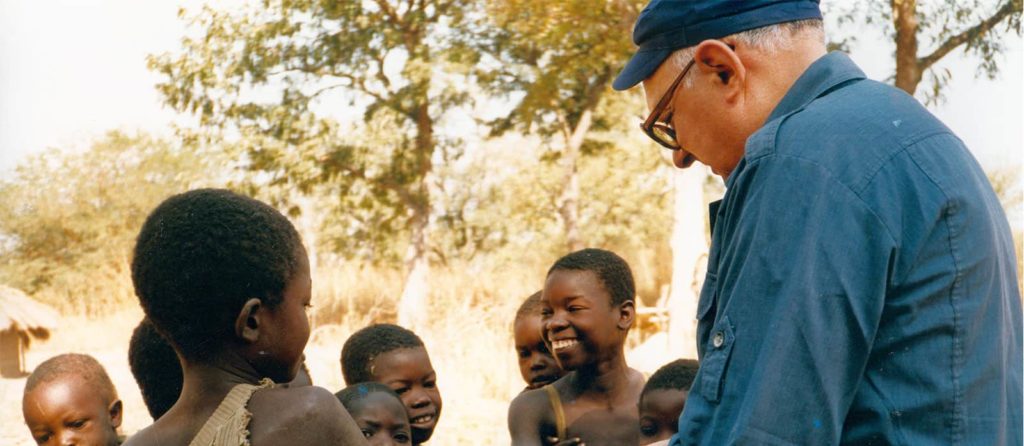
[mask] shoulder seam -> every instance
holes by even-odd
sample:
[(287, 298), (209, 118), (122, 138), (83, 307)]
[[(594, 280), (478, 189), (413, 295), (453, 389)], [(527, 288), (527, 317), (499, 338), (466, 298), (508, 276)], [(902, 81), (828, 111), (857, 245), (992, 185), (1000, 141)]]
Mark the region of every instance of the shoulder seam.
[(769, 158), (786, 159), (798, 160), (815, 166), (823, 171), (828, 173), (828, 180), (842, 187), (853, 195), (857, 200), (868, 212), (886, 231), (886, 235), (893, 245), (897, 245), (897, 241), (893, 234), (893, 230), (886, 223), (875, 211), (873, 207), (868, 205), (860, 194), (844, 182), (837, 180), (833, 172), (820, 163), (814, 160), (790, 154), (780, 154), (776, 152), (771, 157), (767, 156), (761, 156), (751, 162), (753, 164)]

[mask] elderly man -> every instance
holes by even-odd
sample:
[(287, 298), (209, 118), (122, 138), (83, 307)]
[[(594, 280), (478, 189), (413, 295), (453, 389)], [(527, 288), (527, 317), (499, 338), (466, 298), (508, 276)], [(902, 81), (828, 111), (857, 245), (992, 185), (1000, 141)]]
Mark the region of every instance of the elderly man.
[(653, 0), (640, 15), (632, 37), (640, 48), (613, 84), (620, 91), (642, 82), (651, 114), (642, 129), (657, 142), (673, 151), (674, 164), (682, 169), (699, 160), (725, 179), (728, 192), (711, 208), (713, 235), (707, 275), (698, 306), (698, 348), (702, 364), (671, 444), (729, 445), (926, 444), (1000, 445), (1022, 443), (1022, 314), (1011, 233), (1004, 213), (981, 168), (960, 140), (912, 97), (889, 86), (868, 80), (846, 55), (826, 52), (818, 1)]

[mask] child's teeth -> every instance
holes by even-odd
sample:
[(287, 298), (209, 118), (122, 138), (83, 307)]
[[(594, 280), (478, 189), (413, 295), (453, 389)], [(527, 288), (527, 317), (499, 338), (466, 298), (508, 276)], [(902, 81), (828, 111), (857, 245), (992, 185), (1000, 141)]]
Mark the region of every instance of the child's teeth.
[(553, 341), (553, 347), (556, 349), (562, 349), (570, 347), (576, 344), (576, 340), (561, 340), (557, 341)]

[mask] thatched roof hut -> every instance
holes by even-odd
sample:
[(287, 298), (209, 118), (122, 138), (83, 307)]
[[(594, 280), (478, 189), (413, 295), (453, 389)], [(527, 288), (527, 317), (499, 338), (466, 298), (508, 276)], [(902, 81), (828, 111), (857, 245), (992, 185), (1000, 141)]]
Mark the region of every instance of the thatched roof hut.
[(25, 293), (17, 289), (0, 285), (0, 376), (9, 377), (23, 376), (26, 372), (25, 367), (25, 351), (33, 338), (44, 340), (50, 337), (50, 331), (56, 328), (59, 318), (58, 313), (53, 309), (32, 299)]

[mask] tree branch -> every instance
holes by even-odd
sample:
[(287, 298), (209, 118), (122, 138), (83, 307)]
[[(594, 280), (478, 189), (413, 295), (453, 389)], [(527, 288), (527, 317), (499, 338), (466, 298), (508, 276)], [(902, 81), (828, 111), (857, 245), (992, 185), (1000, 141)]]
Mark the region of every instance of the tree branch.
[(918, 59), (917, 63), (920, 71), (926, 70), (953, 50), (959, 46), (972, 40), (986, 33), (1011, 14), (1020, 8), (1020, 0), (1007, 0), (993, 15), (974, 26), (956, 35), (951, 37), (944, 42), (930, 54)]
[(383, 12), (396, 26), (400, 28), (404, 28), (404, 24), (400, 17), (397, 14), (394, 8), (385, 0), (377, 0), (376, 2)]

